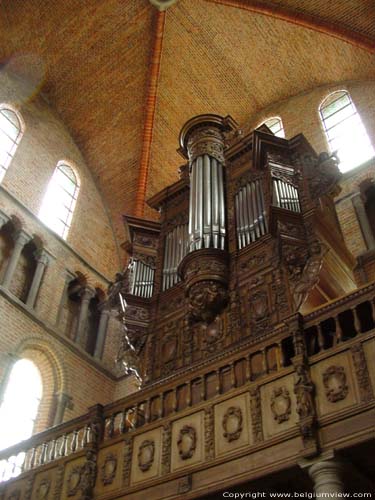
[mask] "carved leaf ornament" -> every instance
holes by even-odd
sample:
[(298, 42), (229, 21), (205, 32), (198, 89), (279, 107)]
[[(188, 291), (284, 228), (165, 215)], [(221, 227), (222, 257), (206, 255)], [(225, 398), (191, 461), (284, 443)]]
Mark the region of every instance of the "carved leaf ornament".
[(77, 493), (80, 487), (81, 478), (82, 472), (82, 468), (81, 466), (77, 466), (72, 468), (68, 477), (67, 482), (67, 495), (68, 497), (75, 496)]
[(50, 488), (51, 481), (47, 478), (44, 478), (40, 483), (37, 489), (36, 494), (37, 500), (44, 500), (48, 498), (48, 495)]

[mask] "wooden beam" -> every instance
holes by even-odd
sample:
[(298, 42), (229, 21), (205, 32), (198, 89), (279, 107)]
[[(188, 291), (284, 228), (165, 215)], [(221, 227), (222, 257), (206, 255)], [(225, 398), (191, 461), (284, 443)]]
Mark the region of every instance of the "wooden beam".
[(155, 31), (151, 53), (150, 69), (146, 101), (145, 120), (143, 135), (141, 156), (140, 163), (137, 186), (134, 215), (137, 217), (143, 217), (144, 213), (148, 178), (150, 163), (150, 156), (153, 134), (153, 130), (158, 87), (162, 49), (165, 21), (165, 11), (156, 11), (156, 24)]
[(340, 27), (331, 22), (318, 19), (311, 15), (298, 12), (283, 7), (266, 5), (262, 2), (258, 0), (251, 1), (247, 0), (205, 0), (211, 3), (237, 8), (251, 12), (266, 15), (310, 29), (334, 37), (363, 49), (371, 53), (375, 53), (375, 42), (365, 36), (345, 28)]

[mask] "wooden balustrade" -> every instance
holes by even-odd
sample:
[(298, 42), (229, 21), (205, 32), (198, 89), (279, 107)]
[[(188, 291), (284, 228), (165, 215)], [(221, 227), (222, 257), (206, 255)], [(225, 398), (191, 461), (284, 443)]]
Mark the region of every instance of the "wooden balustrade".
[(86, 414), (68, 422), (54, 427), (33, 436), (27, 440), (21, 442), (4, 450), (0, 451), (0, 482), (4, 481), (25, 472), (60, 458), (67, 456), (84, 448), (90, 441), (90, 414)]
[[(194, 376), (187, 370), (163, 382), (155, 382), (142, 390), (116, 402), (110, 404), (95, 414), (95, 407), (87, 414), (33, 436), (29, 439), (0, 452), (0, 482), (25, 472), (82, 450), (96, 439), (109, 440), (133, 431), (155, 421), (169, 416), (254, 381), (278, 373), (290, 365), (294, 354), (292, 337), (285, 326), (273, 335), (272, 342), (260, 348), (253, 344), (235, 353), (221, 365), (219, 360), (204, 364), (198, 369), (194, 369)], [(321, 307), (304, 317), (303, 322), (307, 348), (309, 356), (325, 351), (363, 334), (375, 328), (375, 282), (346, 296)], [(97, 424), (98, 418), (102, 425), (104, 432), (98, 432)]]
[(328, 304), (319, 308), (304, 318), (304, 329), (308, 355), (310, 356), (333, 348), (337, 345), (369, 331), (375, 328), (375, 284), (373, 283)]

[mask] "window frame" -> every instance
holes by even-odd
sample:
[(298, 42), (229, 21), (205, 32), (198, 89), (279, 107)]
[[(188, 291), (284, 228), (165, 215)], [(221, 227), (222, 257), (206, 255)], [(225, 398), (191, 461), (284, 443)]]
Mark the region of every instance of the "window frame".
[[(370, 160), (375, 158), (375, 149), (366, 128), (349, 91), (345, 88), (341, 88), (330, 92), (322, 99), (318, 107), (318, 113), (321, 127), (323, 131), (328, 150), (332, 153), (337, 153), (340, 160), (340, 164), (344, 166), (344, 169), (340, 169), (342, 173), (350, 172), (357, 168), (361, 165)], [(372, 150), (373, 155), (354, 164), (350, 158), (340, 158), (340, 148), (333, 145), (343, 137), (343, 134), (333, 134), (334, 129), (340, 126), (348, 120), (352, 120), (357, 129), (358, 134), (353, 134), (353, 137), (358, 137), (358, 135), (364, 140), (363, 145), (367, 144), (368, 151)], [(324, 109), (343, 98), (345, 96), (349, 102), (327, 116), (324, 116)], [(349, 108), (351, 109), (351, 113), (333, 125), (327, 126), (327, 121), (339, 113)], [(339, 96), (334, 98), (335, 94)], [(328, 101), (328, 104), (324, 104)]]
[[(57, 164), (50, 179), (41, 204), (39, 212), (39, 219), (56, 234), (63, 239), (66, 240), (68, 236), (71, 226), (81, 186), (80, 179), (76, 168), (68, 161), (64, 160), (60, 160)], [(52, 189), (56, 192), (63, 193), (64, 198), (55, 212), (54, 216), (54, 220), (45, 216), (44, 211), (49, 212), (47, 207), (49, 199), (51, 196), (50, 189)], [(73, 191), (68, 190), (61, 181), (65, 177), (61, 177), (64, 176), (71, 182), (74, 187)], [(74, 180), (66, 173), (62, 167), (68, 168), (72, 173)], [(65, 217), (61, 217), (61, 212), (64, 212)]]
[[(3, 133), (13, 144), (10, 150), (4, 150), (4, 154), (7, 156), (7, 160), (4, 165), (0, 163), (0, 184), (1, 184), (7, 172), (16, 152), (19, 145), (24, 134), (25, 128), (24, 120), (18, 110), (13, 106), (7, 103), (2, 102), (0, 105), (0, 113), (14, 126), (18, 129), (18, 133), (15, 140), (8, 136), (6, 132), (0, 129), (0, 134)], [(4, 110), (9, 111), (14, 114), (17, 119), (18, 124), (17, 126), (9, 120), (3, 112)]]
[[(260, 123), (257, 128), (262, 127), (260, 126), (265, 125), (270, 129), (274, 136), (285, 139), (285, 130), (283, 121), (281, 117), (279, 116), (272, 116), (267, 118)], [(278, 132), (281, 131), (283, 135), (277, 135), (277, 131), (276, 133), (272, 131), (271, 127), (268, 124), (267, 126), (267, 122), (269, 122), (272, 120), (277, 120), (281, 125), (281, 126)]]

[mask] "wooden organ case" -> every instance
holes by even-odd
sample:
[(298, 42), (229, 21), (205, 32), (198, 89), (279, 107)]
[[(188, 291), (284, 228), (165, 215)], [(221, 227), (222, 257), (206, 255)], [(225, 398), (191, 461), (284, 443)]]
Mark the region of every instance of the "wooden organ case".
[[(352, 273), (353, 261), (344, 244), (336, 217), (332, 198), (340, 178), (336, 157), (325, 154), (317, 155), (302, 134), (288, 140), (275, 136), (264, 126), (244, 137), (231, 117), (222, 118), (216, 115), (200, 115), (188, 121), (181, 130), (179, 151), (187, 162), (180, 169), (180, 180), (149, 199), (149, 205), (160, 212), (160, 224), (127, 216), (123, 217), (130, 237), (126, 247), (133, 259), (133, 272), (126, 274), (124, 286), (127, 305), (125, 320), (130, 338), (137, 348), (144, 386), (198, 368), (251, 345), (259, 344), (259, 351), (252, 356), (250, 366), (252, 381), (263, 374), (290, 365), (299, 348), (290, 338), (283, 339), (280, 333), (284, 328), (298, 329), (299, 313), (355, 289)], [(196, 401), (203, 397), (197, 380), (189, 397)], [(245, 378), (244, 367), (239, 364), (234, 367), (237, 378)], [(233, 372), (222, 375), (221, 384), (229, 384)]]

